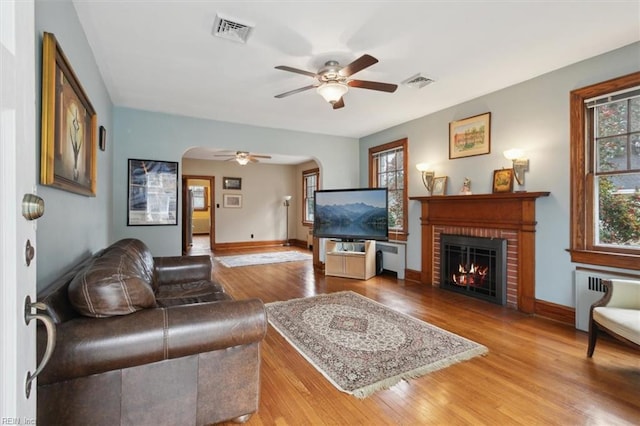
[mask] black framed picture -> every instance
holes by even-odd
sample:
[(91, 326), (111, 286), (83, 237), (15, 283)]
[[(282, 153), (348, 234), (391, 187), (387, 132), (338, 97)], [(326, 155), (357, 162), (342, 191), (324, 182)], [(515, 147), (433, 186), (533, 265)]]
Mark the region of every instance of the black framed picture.
[(128, 176), (128, 201), (127, 226), (154, 225), (177, 225), (178, 175), (178, 162), (133, 159), (129, 159)]
[(241, 178), (233, 177), (223, 177), (223, 189), (236, 190), (241, 190), (242, 182)]

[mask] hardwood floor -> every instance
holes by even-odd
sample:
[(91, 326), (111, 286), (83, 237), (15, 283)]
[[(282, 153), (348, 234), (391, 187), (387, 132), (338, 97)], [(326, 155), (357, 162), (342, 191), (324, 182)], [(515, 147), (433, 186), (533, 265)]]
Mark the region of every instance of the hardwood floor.
[[(485, 345), (490, 349), (488, 354), (400, 384), (361, 400), (337, 390), (270, 326), (262, 346), (261, 397), (259, 411), (251, 417), (247, 425), (482, 425), (580, 425), (584, 424), (627, 425), (640, 423), (640, 353), (606, 337), (599, 338), (593, 359), (586, 358), (587, 334), (564, 324), (523, 314), (513, 310), (436, 288), (405, 284), (401, 280), (385, 275), (363, 281), (325, 276), (314, 271), (311, 261), (232, 268), (226, 268), (214, 261), (214, 277), (236, 298), (259, 297), (266, 303), (345, 290), (351, 290), (405, 313)], [(222, 256), (242, 253), (235, 251), (216, 253)], [(273, 248), (273, 250), (291, 250), (296, 248)]]

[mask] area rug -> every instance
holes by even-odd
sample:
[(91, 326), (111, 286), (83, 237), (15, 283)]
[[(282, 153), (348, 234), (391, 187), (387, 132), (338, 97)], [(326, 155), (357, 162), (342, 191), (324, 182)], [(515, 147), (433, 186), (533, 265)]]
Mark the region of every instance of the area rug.
[(281, 252), (270, 252), (245, 255), (225, 256), (215, 257), (215, 259), (228, 268), (264, 264), (311, 260), (313, 255), (307, 253), (296, 251), (285, 251)]
[(339, 390), (363, 399), (378, 390), (390, 388), (402, 380), (412, 379), (488, 352), (487, 348), (477, 343), (402, 313), (392, 310), (381, 304), (351, 291), (345, 291), (323, 295), (266, 304), (269, 323), (322, 374)]

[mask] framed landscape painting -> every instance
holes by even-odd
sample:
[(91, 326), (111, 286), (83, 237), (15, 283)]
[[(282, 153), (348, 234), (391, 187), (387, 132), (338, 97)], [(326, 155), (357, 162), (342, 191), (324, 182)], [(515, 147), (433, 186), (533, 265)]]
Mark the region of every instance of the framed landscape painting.
[(97, 115), (72, 68), (53, 34), (45, 32), (43, 36), (42, 69), (42, 107), (40, 183), (83, 195), (96, 196)]
[(490, 154), (490, 136), (491, 112), (482, 114), (461, 120), (454, 121), (449, 124), (449, 158), (453, 159), (486, 154)]

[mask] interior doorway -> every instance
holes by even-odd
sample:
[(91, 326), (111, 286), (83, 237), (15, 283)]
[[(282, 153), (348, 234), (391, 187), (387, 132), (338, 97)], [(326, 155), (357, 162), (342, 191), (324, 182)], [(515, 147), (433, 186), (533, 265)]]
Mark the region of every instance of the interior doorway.
[(202, 246), (203, 242), (208, 245), (209, 250), (213, 250), (215, 246), (215, 210), (213, 204), (215, 197), (214, 176), (186, 175), (182, 175), (182, 248), (183, 254), (188, 254), (192, 247), (194, 242), (194, 237), (197, 237), (199, 249), (200, 250), (208, 248)]

